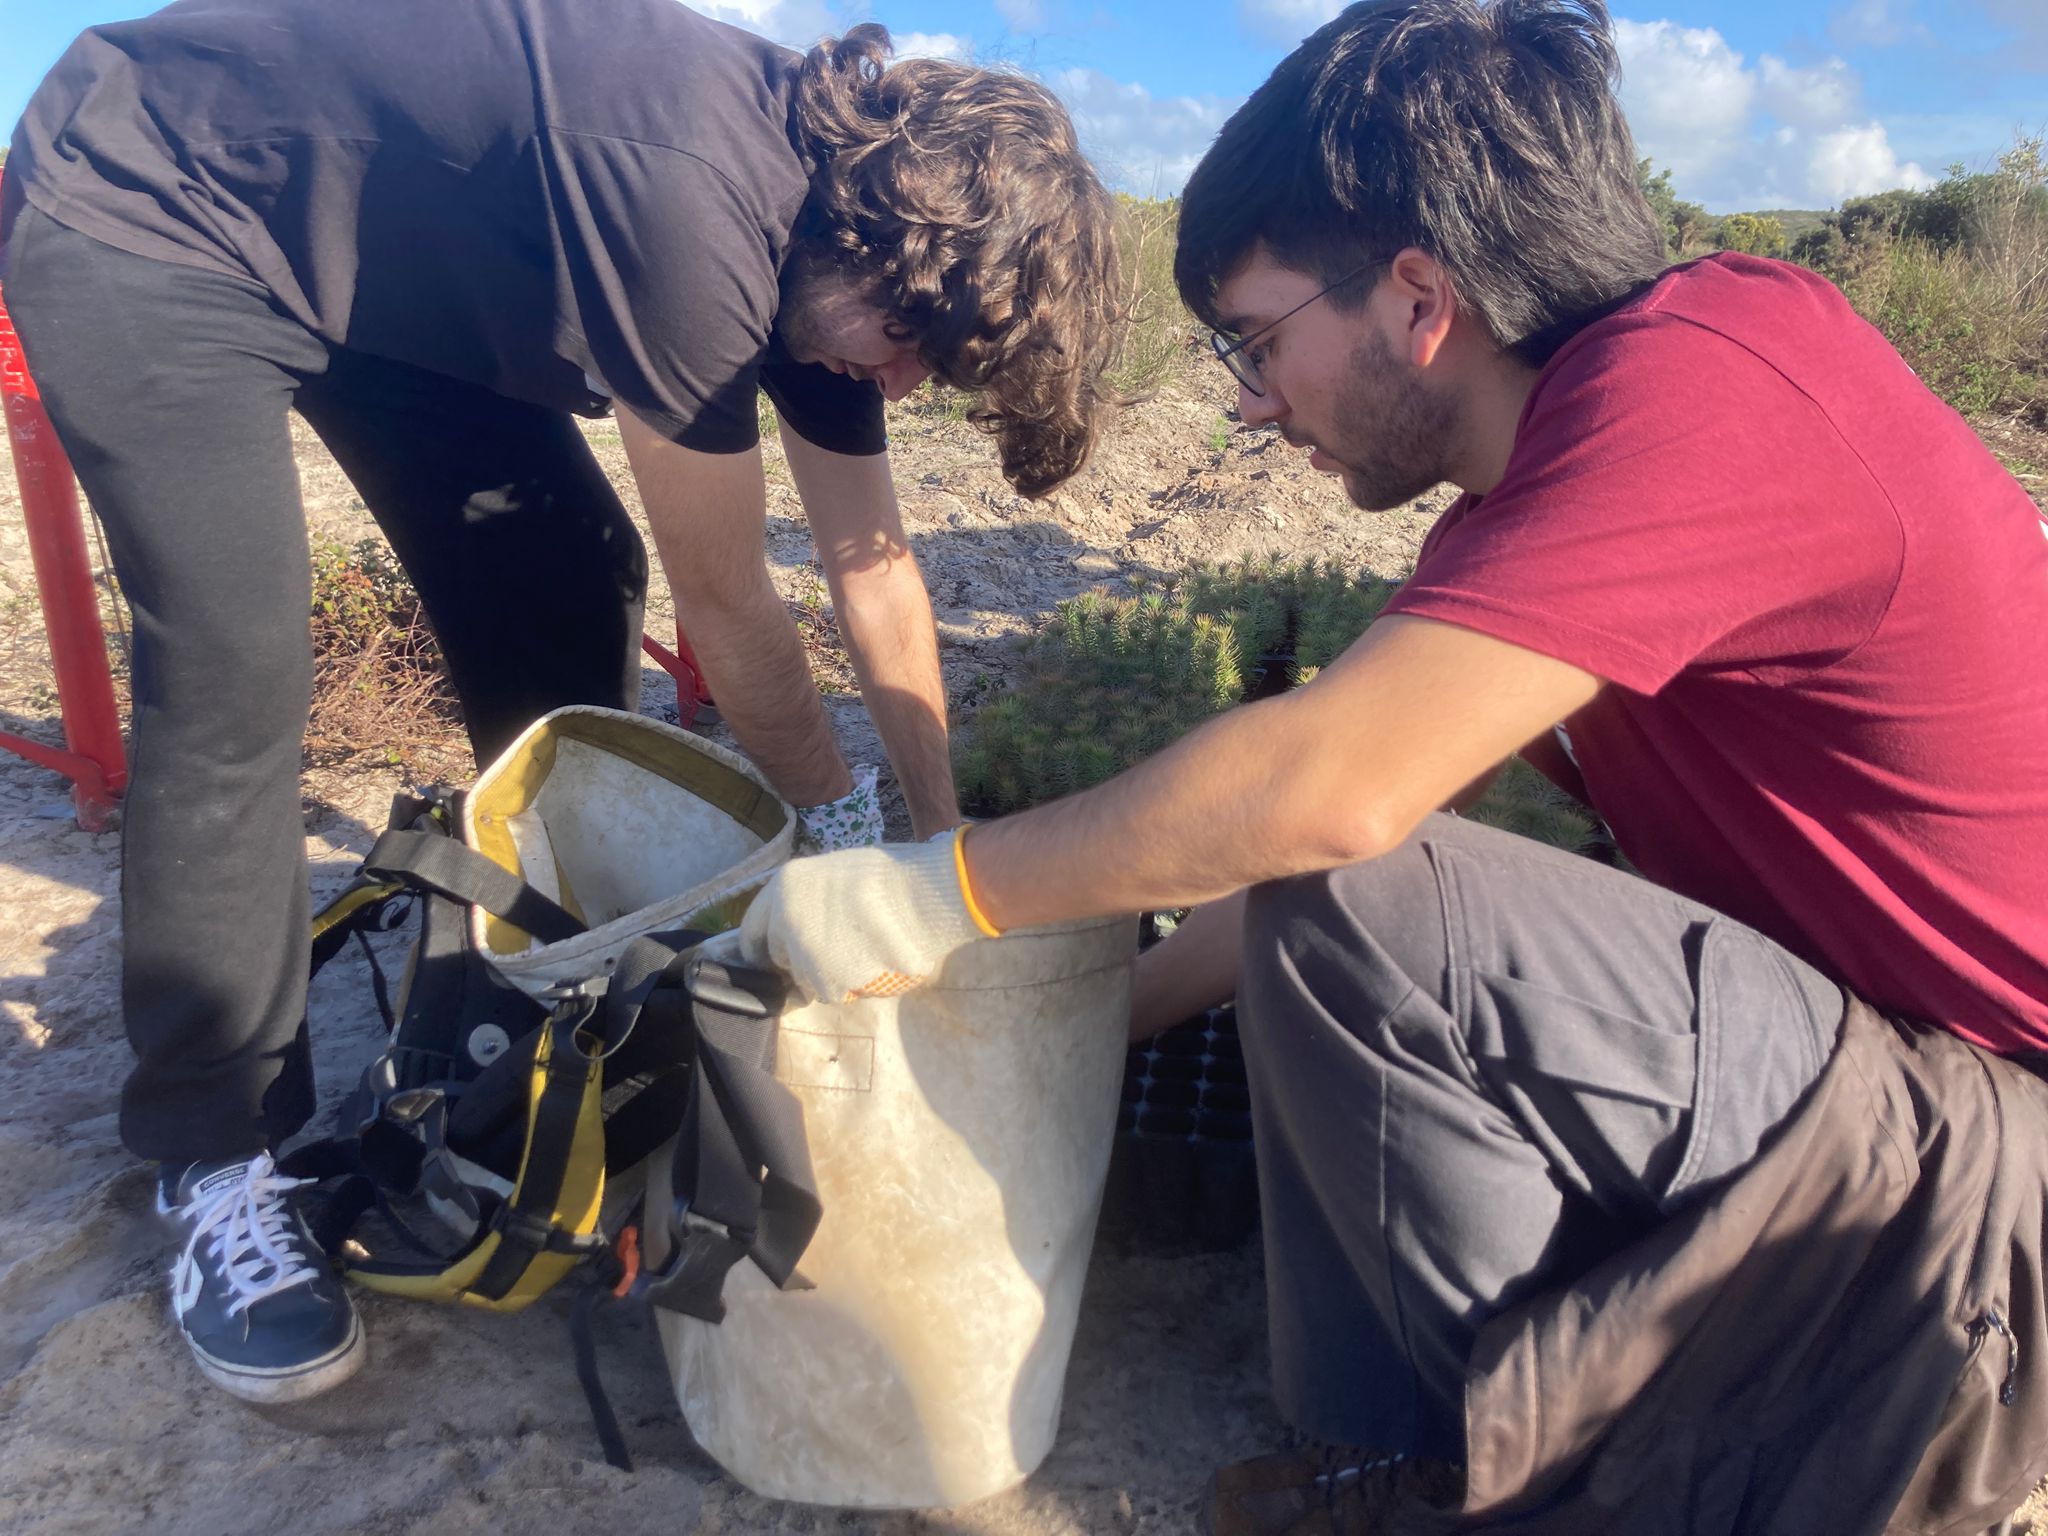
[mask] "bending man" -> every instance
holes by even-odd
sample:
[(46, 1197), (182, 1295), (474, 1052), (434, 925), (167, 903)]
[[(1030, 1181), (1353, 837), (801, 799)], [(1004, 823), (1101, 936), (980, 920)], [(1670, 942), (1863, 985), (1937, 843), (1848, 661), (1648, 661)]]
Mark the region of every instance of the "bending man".
[(287, 418), (297, 408), (347, 472), (423, 594), (482, 762), (542, 712), (570, 702), (636, 708), (645, 552), (572, 418), (613, 409), (678, 609), (739, 744), (797, 806), (840, 800), (853, 786), (768, 570), (756, 398), (768, 391), (863, 690), (922, 834), (956, 822), (933, 621), (891, 489), (881, 408), (932, 375), (975, 393), (1010, 480), (1036, 495), (1075, 471), (1092, 441), (1115, 265), (1108, 204), (1056, 102), (1032, 83), (933, 60), (888, 65), (886, 34), (867, 26), (800, 58), (665, 0), (350, 1), (196, 0), (82, 35), (37, 92), (14, 137), (1, 224), (8, 302), (59, 434), (105, 527), (135, 620), (133, 774), (125, 811), (123, 1011), (139, 1060), (122, 1098), (124, 1142), (162, 1167), (160, 1199), (188, 1236), (172, 1287), (180, 1325), (208, 1376), (242, 1397), (282, 1401), (325, 1389), (359, 1366), (363, 1335), (348, 1300), (286, 1204), (268, 1154), (314, 1106), (303, 1014), (309, 905), (297, 777), (310, 691), (307, 546)]

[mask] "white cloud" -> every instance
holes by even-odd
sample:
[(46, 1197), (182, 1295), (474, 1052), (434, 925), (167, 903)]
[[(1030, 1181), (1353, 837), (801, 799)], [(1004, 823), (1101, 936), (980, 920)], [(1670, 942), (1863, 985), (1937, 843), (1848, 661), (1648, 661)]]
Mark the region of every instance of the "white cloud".
[(896, 58), (926, 58), (963, 61), (971, 61), (972, 45), (968, 40), (951, 33), (909, 32), (891, 35)]
[(995, 0), (995, 9), (1009, 31), (1018, 34), (1034, 33), (1043, 30), (1046, 24), (1046, 14), (1043, 0)]
[(829, 0), (692, 0), (690, 8), (710, 17), (796, 49), (808, 49), (821, 38), (839, 35), (864, 16), (843, 11)]
[[(1176, 195), (1237, 102), (1214, 96), (1156, 97), (1142, 85), (1120, 81), (1091, 68), (1071, 68), (1050, 73), (1043, 81), (1067, 104), (1084, 150), (1109, 186), (1144, 196)], [(866, 0), (692, 0), (692, 9), (793, 47), (809, 47), (818, 37), (839, 34), (867, 15)], [(907, 32), (893, 35), (897, 56), (973, 60), (972, 41), (954, 33)], [(1043, 0), (996, 0), (1012, 29), (1020, 31), (1043, 20)]]
[(1799, 68), (1766, 53), (1752, 67), (1715, 29), (1686, 28), (1670, 21), (1640, 22), (1617, 18), (1614, 29), (1623, 67), (1621, 95), (1640, 153), (1671, 169), (1677, 194), (1720, 212), (1738, 208), (1835, 207), (1842, 199), (1900, 186), (1924, 186), (1931, 180), (1919, 165), (1902, 159), (1891, 145), (1885, 125), (1862, 111), (1860, 79), (1844, 60), (1833, 57)]
[(1614, 32), (1623, 64), (1621, 96), (1640, 150), (1672, 170), (1681, 195), (1698, 200), (1700, 194), (1688, 189), (1738, 151), (1754, 109), (1758, 84), (1717, 30), (1685, 28), (1667, 20), (1644, 24), (1617, 17)]
[(1157, 98), (1142, 85), (1119, 81), (1091, 68), (1071, 68), (1055, 72), (1046, 80), (1073, 115), (1081, 145), (1108, 185), (1143, 196), (1176, 195), (1237, 102), (1214, 96)]
[(1808, 186), (1819, 194), (1813, 201), (1819, 206), (1835, 206), (1845, 199), (1903, 186), (1926, 187), (1933, 180), (1915, 163), (1900, 161), (1881, 123), (1873, 121), (1860, 126), (1844, 126), (1819, 135), (1810, 144), (1807, 160)]
[[(690, 8), (713, 19), (733, 25), (799, 51), (811, 48), (820, 38), (837, 37), (869, 16), (866, 0), (689, 0)], [(896, 58), (922, 57), (971, 61), (973, 49), (969, 40), (956, 34), (912, 31), (891, 34)]]
[(1860, 107), (1861, 83), (1845, 61), (1833, 57), (1816, 66), (1796, 68), (1769, 54), (1759, 59), (1759, 102), (1763, 110), (1783, 123), (1803, 128), (1828, 129), (1851, 119)]

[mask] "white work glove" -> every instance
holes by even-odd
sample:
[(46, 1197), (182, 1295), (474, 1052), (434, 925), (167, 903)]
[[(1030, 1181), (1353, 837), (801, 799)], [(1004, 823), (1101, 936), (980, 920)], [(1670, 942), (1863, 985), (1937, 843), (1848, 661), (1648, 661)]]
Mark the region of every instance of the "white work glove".
[(829, 1002), (900, 995), (928, 982), (949, 954), (975, 938), (1000, 934), (970, 905), (960, 844), (964, 827), (939, 840), (844, 850), (795, 860), (781, 867), (753, 900), (738, 932), (737, 949), (743, 964), (779, 968), (810, 999)]
[(819, 805), (798, 808), (797, 853), (806, 855), (881, 844), (885, 837), (885, 825), (878, 787), (878, 769), (868, 765), (853, 771), (853, 788), (847, 795)]

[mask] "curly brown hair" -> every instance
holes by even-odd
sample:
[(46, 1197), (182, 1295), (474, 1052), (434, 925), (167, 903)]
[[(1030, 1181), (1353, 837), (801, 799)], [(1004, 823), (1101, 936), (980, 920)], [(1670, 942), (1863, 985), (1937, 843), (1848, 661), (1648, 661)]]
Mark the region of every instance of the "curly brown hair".
[(870, 22), (812, 48), (802, 62), (792, 102), (791, 136), (813, 165), (810, 194), (792, 258), (809, 270), (834, 270), (873, 285), (893, 322), (917, 340), (920, 357), (939, 380), (977, 396), (968, 418), (995, 437), (1004, 475), (1025, 496), (1045, 495), (1085, 462), (1111, 395), (1101, 378), (1114, 350), (1118, 259), (1111, 200), (1079, 149), (1070, 116), (1048, 90), (1031, 80), (950, 61), (921, 58), (892, 63), (887, 30)]

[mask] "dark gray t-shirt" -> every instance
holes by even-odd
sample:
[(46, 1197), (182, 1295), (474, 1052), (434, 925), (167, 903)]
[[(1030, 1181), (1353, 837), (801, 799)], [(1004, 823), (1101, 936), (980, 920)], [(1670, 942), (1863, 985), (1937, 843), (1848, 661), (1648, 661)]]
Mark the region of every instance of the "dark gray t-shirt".
[(74, 230), (133, 253), (251, 276), (322, 339), (480, 384), (515, 398), (571, 410), (593, 405), (592, 379), (674, 441), (703, 451), (739, 452), (757, 441), (756, 388), (765, 387), (795, 431), (828, 450), (871, 454), (883, 449), (882, 403), (876, 386), (792, 362), (773, 344), (779, 273), (809, 183), (786, 127), (796, 56), (667, 0), (182, 0), (147, 18), (94, 28), (78, 38), (36, 93), (13, 137), (7, 189)]

